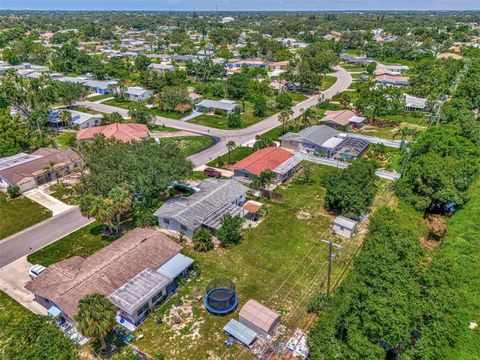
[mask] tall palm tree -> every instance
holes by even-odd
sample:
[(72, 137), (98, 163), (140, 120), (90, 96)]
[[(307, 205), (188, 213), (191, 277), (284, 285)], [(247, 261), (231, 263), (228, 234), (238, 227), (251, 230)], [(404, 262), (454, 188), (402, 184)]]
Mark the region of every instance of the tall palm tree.
[(58, 184), (60, 184), (60, 171), (57, 170), (55, 166), (56, 164), (56, 162), (54, 161), (50, 161), (48, 166), (44, 168), (44, 170), (52, 175), (52, 176), (55, 175), (55, 178)]
[(309, 108), (305, 109), (301, 109), (301, 113), (302, 113), (301, 117), (302, 123), (305, 127), (307, 127), (311, 125), (311, 121), (314, 117), (315, 119), (315, 114), (312, 108)]
[(114, 229), (113, 220), (114, 214), (113, 209), (113, 201), (110, 199), (105, 199), (101, 197), (92, 195), (85, 195), (80, 198), (79, 207), (82, 215), (90, 218), (94, 218), (99, 222), (107, 226), (109, 233), (112, 233)]
[(115, 187), (109, 192), (108, 196), (112, 203), (113, 209), (114, 214), (115, 212), (115, 219), (114, 226), (116, 231), (119, 231), (121, 216), (123, 214), (130, 210), (132, 204), (132, 200), (130, 192), (127, 188), (123, 187)]
[(103, 295), (97, 293), (97, 294), (88, 295), (80, 300), (77, 314), (75, 316), (78, 330), (86, 337), (97, 339), (101, 342), (101, 349), (106, 349), (105, 337), (114, 327), (116, 323), (115, 319), (117, 310), (113, 304)]
[(228, 161), (230, 165), (231, 163), (231, 151), (233, 151), (237, 146), (237, 145), (233, 140), (229, 140), (226, 145), (228, 152)]
[(283, 127), (283, 133), (287, 132), (286, 131), (287, 124), (293, 114), (293, 111), (290, 109), (286, 109), (288, 110), (283, 110), (279, 115), (279, 119), (282, 123)]
[(65, 124), (70, 124), (72, 118), (72, 114), (68, 111), (61, 111), (61, 113), (59, 115), (60, 120)]

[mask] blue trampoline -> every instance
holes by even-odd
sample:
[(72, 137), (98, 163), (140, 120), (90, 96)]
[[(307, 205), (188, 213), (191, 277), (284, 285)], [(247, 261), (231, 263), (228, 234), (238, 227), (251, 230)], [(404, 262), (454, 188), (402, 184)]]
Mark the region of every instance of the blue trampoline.
[(211, 313), (217, 315), (223, 315), (228, 314), (235, 310), (238, 304), (238, 301), (233, 281), (226, 278), (218, 278), (211, 281), (207, 286), (204, 303), (207, 310)]

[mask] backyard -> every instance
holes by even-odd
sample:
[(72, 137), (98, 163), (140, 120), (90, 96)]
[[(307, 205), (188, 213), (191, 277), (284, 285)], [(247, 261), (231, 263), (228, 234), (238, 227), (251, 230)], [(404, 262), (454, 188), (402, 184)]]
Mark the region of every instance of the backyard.
[[(51, 217), (52, 215), (51, 211), (23, 196), (10, 200), (5, 193), (0, 192), (0, 240), (5, 238), (27, 228)], [(28, 217), (24, 215), (28, 213)]]

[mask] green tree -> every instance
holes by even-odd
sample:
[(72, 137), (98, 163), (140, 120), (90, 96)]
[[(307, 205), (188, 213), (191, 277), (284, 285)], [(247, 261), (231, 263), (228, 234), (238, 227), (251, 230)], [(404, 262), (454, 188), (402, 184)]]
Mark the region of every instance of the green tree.
[(309, 183), (314, 170), (314, 164), (308, 161), (304, 161), (302, 164), (303, 176), (304, 183), (307, 184)]
[(237, 216), (233, 216), (227, 213), (222, 220), (222, 224), (220, 228), (217, 232), (217, 237), (223, 247), (232, 244), (239, 244), (243, 239), (242, 228), (243, 222), (244, 224), (244, 219)]
[(130, 107), (128, 114), (135, 122), (143, 124), (147, 124), (151, 122), (153, 120), (153, 116), (150, 110), (144, 102), (137, 102), (133, 105), (135, 106)]
[(210, 231), (204, 228), (200, 228), (200, 229), (196, 231), (194, 235), (192, 240), (193, 242), (193, 246), (195, 250), (203, 252), (206, 252), (214, 248), (214, 245), (212, 239), (212, 235)]
[(259, 138), (255, 143), (253, 147), (254, 152), (255, 151), (265, 148), (275, 146), (275, 144), (273, 140), (269, 138)]
[(275, 181), (276, 177), (275, 173), (273, 171), (267, 170), (262, 172), (259, 176), (255, 178), (255, 186), (258, 188), (264, 188)]
[(240, 128), (242, 125), (242, 121), (239, 107), (238, 107), (232, 112), (231, 112), (227, 115), (227, 119), (228, 127), (233, 128)]
[(101, 348), (106, 349), (105, 337), (115, 326), (116, 322), (115, 317), (117, 312), (116, 308), (104, 295), (98, 294), (86, 295), (82, 300), (80, 300), (77, 313), (75, 316), (78, 330), (86, 337), (97, 339), (101, 342)]
[(12, 185), (7, 187), (7, 193), (9, 197), (9, 198), (13, 199), (19, 196), (20, 194), (20, 188), (16, 185)]
[(374, 62), (371, 62), (367, 65), (366, 70), (369, 75), (373, 75), (373, 74), (377, 67), (377, 63), (373, 61)]
[(248, 75), (244, 72), (240, 72), (232, 75), (227, 80), (226, 84), (228, 93), (231, 98), (236, 99), (241, 99), (245, 98), (247, 94), (249, 89), (250, 79)]
[(290, 109), (288, 110), (283, 110), (278, 116), (280, 121), (281, 121), (283, 129), (283, 133), (286, 133), (287, 125), (288, 121), (290, 120), (292, 115), (293, 115), (293, 111)]
[(267, 113), (268, 108), (266, 98), (262, 96), (256, 96), (253, 101), (253, 111), (255, 116), (261, 117), (266, 115)]
[(26, 122), (19, 117), (13, 119), (5, 108), (5, 110), (0, 110), (0, 157), (10, 156), (18, 153), (22, 151), (27, 150), (31, 147), (31, 134), (27, 126)]
[(134, 62), (135, 68), (139, 71), (144, 71), (148, 69), (148, 67), (151, 63), (151, 62), (147, 56), (143, 54), (138, 54), (135, 58)]
[(229, 140), (226, 145), (228, 152), (228, 161), (230, 165), (231, 163), (231, 153), (235, 148), (236, 150), (237, 145), (233, 140)]
[(306, 109), (302, 109), (300, 110), (301, 114), (300, 118), (304, 127), (307, 127), (311, 125), (311, 120), (314, 119), (315, 119), (316, 115), (313, 109), (312, 108), (308, 108)]
[(290, 93), (286, 92), (280, 92), (282, 93), (278, 94), (276, 98), (277, 108), (282, 109), (280, 110), (287, 109), (293, 106), (293, 101), (292, 96)]

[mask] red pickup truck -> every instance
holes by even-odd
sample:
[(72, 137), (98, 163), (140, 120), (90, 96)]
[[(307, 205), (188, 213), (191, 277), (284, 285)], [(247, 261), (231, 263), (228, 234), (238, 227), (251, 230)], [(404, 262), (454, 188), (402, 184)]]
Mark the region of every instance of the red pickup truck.
[(205, 169), (204, 170), (204, 175), (211, 177), (218, 178), (220, 178), (222, 176), (221, 172), (213, 168), (207, 168)]

